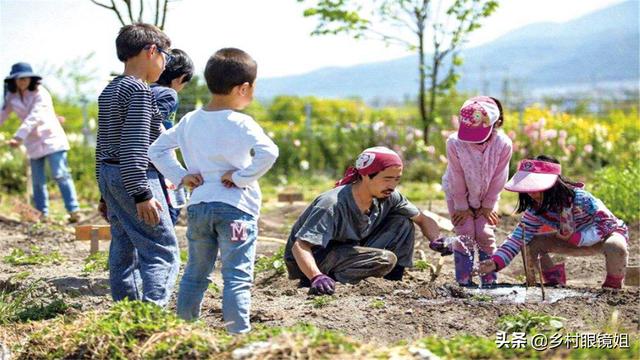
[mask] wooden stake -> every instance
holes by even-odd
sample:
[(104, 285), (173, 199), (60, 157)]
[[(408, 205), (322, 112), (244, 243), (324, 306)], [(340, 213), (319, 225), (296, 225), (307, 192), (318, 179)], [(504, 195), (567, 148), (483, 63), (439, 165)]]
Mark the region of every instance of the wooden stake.
[(92, 228), (91, 231), (90, 254), (96, 254), (99, 250), (99, 229), (95, 228)]
[(538, 253), (537, 260), (537, 270), (539, 273), (540, 284), (542, 296), (542, 301), (545, 301), (545, 292), (543, 276), (541, 268), (541, 262), (539, 254)]
[(522, 255), (525, 274), (525, 282), (526, 280), (525, 286), (534, 286), (536, 281), (535, 278), (535, 273), (533, 268), (531, 267), (529, 254), (528, 253), (528, 246), (526, 243), (525, 232), (525, 228), (522, 224)]

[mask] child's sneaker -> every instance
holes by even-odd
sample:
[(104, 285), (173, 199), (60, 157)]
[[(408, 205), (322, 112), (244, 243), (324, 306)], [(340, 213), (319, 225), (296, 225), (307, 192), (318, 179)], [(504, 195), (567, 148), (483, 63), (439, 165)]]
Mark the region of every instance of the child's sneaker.
[(68, 217), (68, 221), (70, 224), (74, 224), (79, 222), (81, 217), (79, 211), (73, 211), (75, 212), (70, 212)]

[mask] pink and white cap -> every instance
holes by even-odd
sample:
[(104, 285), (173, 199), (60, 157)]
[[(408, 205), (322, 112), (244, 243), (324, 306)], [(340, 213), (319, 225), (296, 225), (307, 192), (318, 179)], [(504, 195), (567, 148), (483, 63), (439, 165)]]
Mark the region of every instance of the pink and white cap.
[(492, 98), (485, 96), (478, 96), (469, 99), (464, 103), (460, 110), (459, 117), (460, 126), (458, 132), (458, 138), (462, 141), (474, 143), (482, 143), (488, 139), (493, 129), (494, 124), (500, 119), (500, 111), (498, 105)]
[(516, 173), (506, 184), (504, 188), (509, 191), (516, 192), (535, 192), (544, 191), (552, 187), (556, 182), (561, 172), (561, 165), (559, 164), (538, 160), (531, 160), (527, 159), (520, 162)]

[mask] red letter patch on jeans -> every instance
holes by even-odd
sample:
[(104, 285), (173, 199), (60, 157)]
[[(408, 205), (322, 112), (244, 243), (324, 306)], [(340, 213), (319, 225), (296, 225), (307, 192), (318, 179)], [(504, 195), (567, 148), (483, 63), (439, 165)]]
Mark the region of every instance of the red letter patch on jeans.
[(230, 224), (231, 228), (231, 241), (243, 241), (247, 240), (248, 237), (247, 232), (247, 227), (245, 222), (239, 221), (235, 221)]

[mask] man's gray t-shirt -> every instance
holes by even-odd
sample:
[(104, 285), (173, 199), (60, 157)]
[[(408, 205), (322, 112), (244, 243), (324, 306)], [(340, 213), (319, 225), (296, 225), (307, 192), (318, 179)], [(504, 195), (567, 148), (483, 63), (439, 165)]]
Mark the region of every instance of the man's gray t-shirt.
[(419, 210), (400, 193), (395, 190), (387, 199), (374, 199), (368, 215), (362, 213), (354, 199), (351, 184), (334, 188), (318, 196), (303, 213), (294, 224), (287, 243), (285, 253), (285, 259), (289, 261), (295, 261), (291, 250), (295, 241), (299, 239), (315, 245), (314, 255), (318, 249), (327, 248), (330, 244), (337, 243), (359, 245), (361, 241), (375, 232), (389, 215), (397, 215), (412, 218), (419, 214)]

